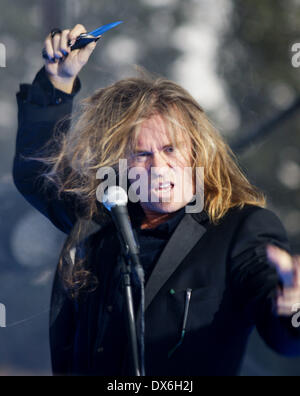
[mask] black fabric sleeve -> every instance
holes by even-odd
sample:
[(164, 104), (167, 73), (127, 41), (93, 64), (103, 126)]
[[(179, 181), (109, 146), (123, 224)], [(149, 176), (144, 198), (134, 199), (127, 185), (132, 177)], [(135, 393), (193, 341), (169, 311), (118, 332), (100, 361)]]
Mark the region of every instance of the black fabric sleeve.
[(292, 312), (290, 317), (282, 317), (277, 315), (276, 308), (276, 303), (278, 287), (282, 286), (280, 279), (275, 268), (269, 262), (267, 258), (266, 248), (267, 244), (273, 244), (291, 253), (288, 238), (285, 230), (280, 220), (272, 211), (261, 208), (257, 208), (244, 220), (238, 231), (236, 240), (233, 247), (231, 255), (231, 278), (236, 302), (245, 315), (257, 327), (258, 331), (268, 346), (278, 353), (288, 356), (300, 356), (300, 329), (292, 326)]
[[(75, 209), (76, 203), (69, 197), (65, 196), (58, 200), (55, 187), (43, 188), (41, 175), (46, 171), (45, 165), (40, 162), (31, 160), (25, 160), (22, 156), (36, 156), (40, 154), (43, 146), (52, 138), (57, 122), (72, 113), (73, 98), (79, 91), (81, 86), (79, 79), (76, 80), (72, 94), (67, 94), (54, 88), (47, 76), (45, 68), (42, 68), (37, 75), (32, 85), (24, 84), (20, 86), (20, 90), (17, 94), (18, 112), (18, 128), (14, 161), (13, 166), (13, 176), (16, 187), (29, 203), (50, 219), (53, 224), (62, 231), (68, 234), (72, 228), (76, 221)], [(62, 133), (67, 133), (69, 126), (69, 122), (64, 122), (61, 127)]]

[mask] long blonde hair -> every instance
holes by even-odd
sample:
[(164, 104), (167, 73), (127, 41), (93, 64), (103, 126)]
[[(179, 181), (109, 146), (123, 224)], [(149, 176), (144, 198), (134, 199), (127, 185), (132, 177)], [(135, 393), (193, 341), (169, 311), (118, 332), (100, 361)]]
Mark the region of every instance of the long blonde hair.
[[(135, 132), (142, 121), (156, 114), (160, 115), (177, 128), (179, 124), (191, 141), (193, 168), (204, 167), (204, 180), (205, 196), (204, 207), (208, 214), (211, 222), (218, 223), (231, 207), (243, 207), (248, 204), (264, 207), (266, 203), (265, 195), (249, 182), (241, 169), (233, 152), (212, 124), (199, 104), (185, 89), (173, 82), (162, 78), (151, 79), (152, 78), (129, 78), (97, 91), (81, 103), (80, 112), (73, 127), (66, 134), (58, 129), (54, 139), (56, 144), (49, 142), (44, 151), (50, 155), (35, 158), (47, 164), (47, 171), (43, 175), (45, 183), (54, 183), (59, 194), (68, 194), (80, 203), (80, 207), (85, 209), (80, 213), (83, 219), (90, 220), (100, 216), (96, 197), (96, 191), (100, 184), (95, 175), (100, 167), (116, 167), (120, 159), (127, 158), (135, 144)], [(77, 289), (85, 288), (89, 282), (89, 273), (81, 262), (76, 267), (69, 285), (76, 285)]]

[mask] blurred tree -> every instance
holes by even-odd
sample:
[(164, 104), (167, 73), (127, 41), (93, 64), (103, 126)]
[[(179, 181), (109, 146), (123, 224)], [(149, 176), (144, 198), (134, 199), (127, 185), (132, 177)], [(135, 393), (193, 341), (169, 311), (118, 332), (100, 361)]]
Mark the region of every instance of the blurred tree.
[(46, 36), (53, 28), (57, 28), (63, 26), (64, 24), (63, 22), (65, 10), (64, 8), (65, 6), (61, 0), (52, 0), (50, 1), (49, 0), (41, 2), (43, 21), (42, 28), (43, 36)]
[[(250, 127), (256, 126), (261, 122), (280, 111), (290, 106), (300, 93), (299, 69), (292, 67), (292, 45), (296, 42), (300, 42), (299, 22), (300, 18), (300, 11), (299, 2), (292, 0), (283, 2), (279, 0), (267, 0), (263, 2), (254, 0), (233, 0), (233, 14), (231, 27), (224, 37), (220, 59), (219, 70), (227, 84), (229, 94), (241, 114), (242, 125), (239, 131), (235, 135), (235, 140), (245, 136)], [(300, 149), (299, 112), (291, 117), (287, 122), (280, 124), (266, 140), (248, 150), (241, 158), (242, 163), (247, 170), (252, 180), (267, 193), (271, 204), (281, 216), (290, 234), (295, 250), (300, 250), (300, 202), (299, 198), (300, 186)]]
[[(245, 137), (247, 131), (291, 105), (300, 94), (299, 69), (292, 67), (292, 45), (300, 40), (299, 24), (300, 18), (300, 1), (288, 0), (283, 2), (279, 0), (232, 0), (233, 15), (230, 27), (223, 39), (222, 49), (220, 55), (219, 71), (227, 85), (230, 97), (240, 113), (242, 124), (240, 130), (235, 132), (234, 141)], [(240, 158), (241, 164), (252, 181), (266, 192), (269, 202), (269, 206), (277, 212), (287, 228), (294, 251), (300, 253), (300, 126), (299, 110), (290, 119), (274, 128), (270, 136), (258, 144), (249, 145), (249, 149)], [(300, 375), (300, 369), (295, 360), (280, 358), (265, 347), (260, 338), (255, 334), (249, 347), (243, 374), (248, 375)]]

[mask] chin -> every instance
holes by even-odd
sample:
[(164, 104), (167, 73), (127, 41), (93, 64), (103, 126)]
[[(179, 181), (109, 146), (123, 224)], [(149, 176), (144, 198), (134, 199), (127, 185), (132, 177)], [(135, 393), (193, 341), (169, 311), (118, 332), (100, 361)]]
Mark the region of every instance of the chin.
[(177, 211), (181, 209), (187, 205), (188, 204), (184, 202), (182, 203), (178, 203), (161, 202), (157, 203), (145, 204), (142, 205), (144, 209), (145, 210), (153, 212), (155, 212), (163, 214), (172, 213)]

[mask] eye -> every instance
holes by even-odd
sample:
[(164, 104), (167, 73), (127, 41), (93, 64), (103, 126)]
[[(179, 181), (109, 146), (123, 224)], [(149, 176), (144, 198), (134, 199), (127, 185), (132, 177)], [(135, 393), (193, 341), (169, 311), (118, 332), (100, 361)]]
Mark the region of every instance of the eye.
[(142, 162), (147, 160), (150, 154), (146, 152), (142, 153), (139, 153), (134, 155), (134, 159), (139, 162)]
[(175, 152), (175, 148), (173, 146), (170, 146), (166, 147), (165, 151), (168, 153), (174, 153)]

